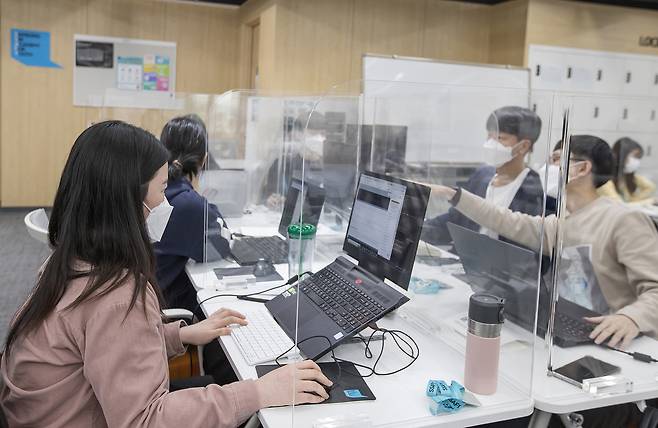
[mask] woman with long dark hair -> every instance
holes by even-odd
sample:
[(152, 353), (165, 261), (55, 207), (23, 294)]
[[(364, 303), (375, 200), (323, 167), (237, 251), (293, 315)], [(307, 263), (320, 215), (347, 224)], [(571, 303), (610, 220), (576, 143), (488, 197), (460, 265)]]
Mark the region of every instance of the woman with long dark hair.
[(12, 321), (0, 367), (0, 404), (11, 426), (86, 427), (115, 426), (119, 427), (236, 426), (260, 408), (275, 405), (322, 401), (328, 396), (321, 384), (331, 385), (315, 363), (309, 361), (281, 368), (255, 381), (248, 380), (223, 386), (214, 385), (169, 393), (167, 358), (184, 352), (184, 344), (204, 344), (227, 332), (230, 325), (245, 321), (229, 310), (189, 327), (180, 322), (163, 324), (161, 316), (161, 294), (156, 284), (154, 258), (150, 240), (157, 240), (166, 226), (169, 209), (164, 195), (167, 179), (167, 152), (154, 136), (143, 130), (118, 121), (109, 121), (94, 125), (83, 132), (74, 144), (64, 169), (55, 198), (49, 228), (49, 237), (53, 252), (43, 267), (33, 291)]
[(616, 141), (611, 149), (616, 162), (616, 172), (613, 178), (607, 183), (599, 189), (599, 194), (629, 203), (642, 204), (651, 204), (654, 202), (655, 184), (645, 177), (637, 173), (640, 166), (644, 151), (643, 147), (636, 141), (628, 137), (624, 137)]

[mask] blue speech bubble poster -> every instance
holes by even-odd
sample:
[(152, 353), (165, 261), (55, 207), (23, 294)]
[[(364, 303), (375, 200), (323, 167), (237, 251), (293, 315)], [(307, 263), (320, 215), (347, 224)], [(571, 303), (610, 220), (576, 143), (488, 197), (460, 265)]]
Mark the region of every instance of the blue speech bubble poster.
[(46, 32), (29, 30), (12, 28), (10, 40), (11, 42), (11, 57), (24, 65), (38, 67), (63, 68), (58, 64), (52, 62), (50, 56), (50, 32)]

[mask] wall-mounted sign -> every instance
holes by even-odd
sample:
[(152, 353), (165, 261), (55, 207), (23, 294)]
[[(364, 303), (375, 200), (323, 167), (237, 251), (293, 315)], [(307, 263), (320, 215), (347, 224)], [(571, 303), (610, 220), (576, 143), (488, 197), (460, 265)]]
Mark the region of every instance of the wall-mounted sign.
[(12, 28), (10, 37), (11, 49), (11, 55), (13, 59), (27, 66), (42, 67), (61, 68), (61, 66), (51, 61), (50, 54), (50, 32), (46, 32), (29, 30)]
[(639, 41), (639, 45), (645, 47), (651, 47), (658, 48), (658, 36), (640, 36)]

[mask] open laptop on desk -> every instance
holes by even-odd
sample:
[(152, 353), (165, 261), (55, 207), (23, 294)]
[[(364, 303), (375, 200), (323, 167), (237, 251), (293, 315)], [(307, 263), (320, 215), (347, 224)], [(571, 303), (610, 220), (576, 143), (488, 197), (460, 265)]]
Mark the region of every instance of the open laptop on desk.
[[(506, 317), (531, 333), (534, 327), (539, 261), (538, 253), (503, 241), (497, 240), (449, 222), (448, 228), (463, 265), (465, 273), (465, 281), (476, 291), (484, 291), (506, 298), (505, 309)], [(554, 343), (562, 348), (590, 342), (589, 335), (593, 327), (582, 318), (601, 315), (600, 314), (561, 297), (557, 300), (554, 336)], [(539, 293), (538, 335), (544, 337), (547, 329), (550, 304), (550, 295), (542, 277)]]
[[(275, 264), (286, 263), (288, 255), (287, 230), (291, 223), (299, 222), (301, 217), (304, 223), (308, 223), (317, 226), (325, 198), (325, 189), (309, 181), (304, 181), (304, 191), (302, 191), (302, 181), (293, 177), (288, 189), (278, 230), (279, 236), (255, 237), (243, 237), (236, 240), (233, 245), (231, 251), (234, 260), (242, 266), (255, 264), (260, 259), (268, 260)], [(304, 200), (302, 204), (302, 193)]]
[[(343, 248), (348, 255), (358, 260), (358, 265), (342, 256), (318, 272), (306, 278), (265, 304), (266, 309), (287, 336), (307, 358), (317, 359), (390, 312), (410, 300), (404, 294), (384, 282), (385, 277), (403, 289), (408, 287), (430, 192), (429, 187), (371, 172), (363, 172), (360, 177)], [(239, 345), (246, 356), (246, 344), (240, 339)], [(250, 327), (237, 327), (237, 331)]]

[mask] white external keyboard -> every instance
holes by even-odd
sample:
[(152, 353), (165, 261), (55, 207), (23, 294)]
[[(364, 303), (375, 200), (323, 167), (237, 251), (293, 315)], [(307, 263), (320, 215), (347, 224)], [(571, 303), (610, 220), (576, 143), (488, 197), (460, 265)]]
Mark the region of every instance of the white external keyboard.
[(248, 325), (233, 328), (231, 334), (248, 364), (253, 365), (274, 361), (276, 357), (280, 356), (285, 352), (292, 348), (285, 356), (291, 356), (298, 355), (299, 351), (292, 341), (274, 319), (265, 306), (242, 311), (248, 321)]

